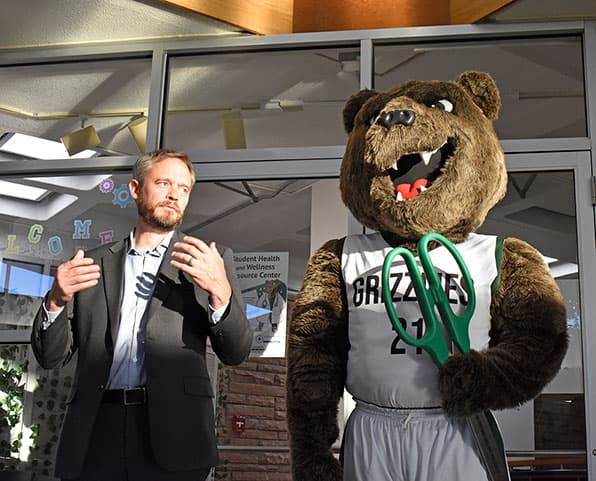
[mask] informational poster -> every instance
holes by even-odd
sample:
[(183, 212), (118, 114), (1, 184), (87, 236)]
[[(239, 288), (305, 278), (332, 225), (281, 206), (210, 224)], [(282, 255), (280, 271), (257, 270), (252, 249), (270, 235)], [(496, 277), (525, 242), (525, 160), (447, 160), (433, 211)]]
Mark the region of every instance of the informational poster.
[(285, 357), (287, 322), (287, 306), (288, 252), (242, 252), (234, 254), (236, 270), (247, 309), (247, 316), (254, 331), (254, 336), (251, 351), (251, 357)]

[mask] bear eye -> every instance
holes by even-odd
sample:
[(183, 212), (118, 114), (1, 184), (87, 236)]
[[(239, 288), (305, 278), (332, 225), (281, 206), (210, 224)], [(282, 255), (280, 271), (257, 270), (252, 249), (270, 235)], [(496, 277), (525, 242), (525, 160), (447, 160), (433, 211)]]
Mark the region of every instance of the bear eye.
[(375, 111), (368, 119), (368, 125), (371, 126), (374, 124), (377, 119), (380, 112), (379, 111)]
[(454, 106), (452, 102), (446, 99), (440, 99), (430, 104), (430, 108), (437, 108), (443, 110), (447, 112), (452, 112), (454, 108)]

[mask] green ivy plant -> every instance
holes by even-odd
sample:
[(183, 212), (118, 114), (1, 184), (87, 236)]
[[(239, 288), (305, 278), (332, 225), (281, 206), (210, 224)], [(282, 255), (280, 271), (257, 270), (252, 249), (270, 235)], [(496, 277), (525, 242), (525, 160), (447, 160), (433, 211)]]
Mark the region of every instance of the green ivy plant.
[[(25, 375), (27, 368), (27, 362), (23, 354), (24, 346), (14, 345), (8, 345), (0, 347), (0, 469), (4, 470), (9, 469), (14, 470), (19, 463), (19, 454), (23, 441), (23, 431), (18, 427), (22, 425), (23, 411), (23, 398), (25, 383)], [(31, 432), (31, 439), (35, 438), (38, 432), (37, 426)]]

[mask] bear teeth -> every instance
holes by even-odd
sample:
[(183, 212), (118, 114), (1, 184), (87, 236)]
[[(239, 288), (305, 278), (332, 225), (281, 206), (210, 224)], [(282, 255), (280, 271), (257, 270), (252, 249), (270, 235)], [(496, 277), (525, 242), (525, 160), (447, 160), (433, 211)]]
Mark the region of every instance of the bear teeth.
[(432, 155), (433, 155), (440, 149), (438, 148), (432, 151), (424, 151), (420, 153), (419, 154), (423, 161), (426, 166), (428, 166), (430, 162)]
[[(440, 150), (438, 148), (432, 151), (427, 151), (419, 152), (418, 154), (421, 158), (425, 165), (428, 166), (430, 162), (432, 155), (433, 155)], [(398, 165), (397, 161), (391, 165), (391, 169), (398, 171)]]
[[(420, 157), (427, 167), (430, 163), (432, 156), (440, 150), (440, 148), (438, 148), (431, 151), (424, 151), (416, 153), (420, 156)], [(397, 161), (392, 164), (390, 168), (396, 171), (398, 171), (398, 163)]]

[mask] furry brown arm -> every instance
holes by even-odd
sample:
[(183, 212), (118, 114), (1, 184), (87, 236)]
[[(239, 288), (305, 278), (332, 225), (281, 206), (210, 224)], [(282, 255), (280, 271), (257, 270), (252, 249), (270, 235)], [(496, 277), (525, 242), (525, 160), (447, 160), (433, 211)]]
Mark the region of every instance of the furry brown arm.
[(342, 470), (330, 447), (338, 437), (337, 416), (338, 401), (342, 395), (345, 379), (348, 344), (346, 303), (340, 263), (342, 241), (333, 240), (326, 243), (312, 256), (307, 267), (302, 288), (296, 300), (289, 326), (287, 388), (287, 411), (290, 440), (293, 481), (341, 481)]
[(491, 345), (487, 351), (452, 356), (441, 368), (439, 381), (445, 409), (450, 415), (467, 415), (487, 409), (502, 409), (516, 406), (537, 396), (558, 371), (567, 349), (568, 342), (565, 307), (560, 291), (543, 260), (535, 249), (521, 240), (509, 238), (505, 241), (502, 263), (501, 283), (491, 303)]

